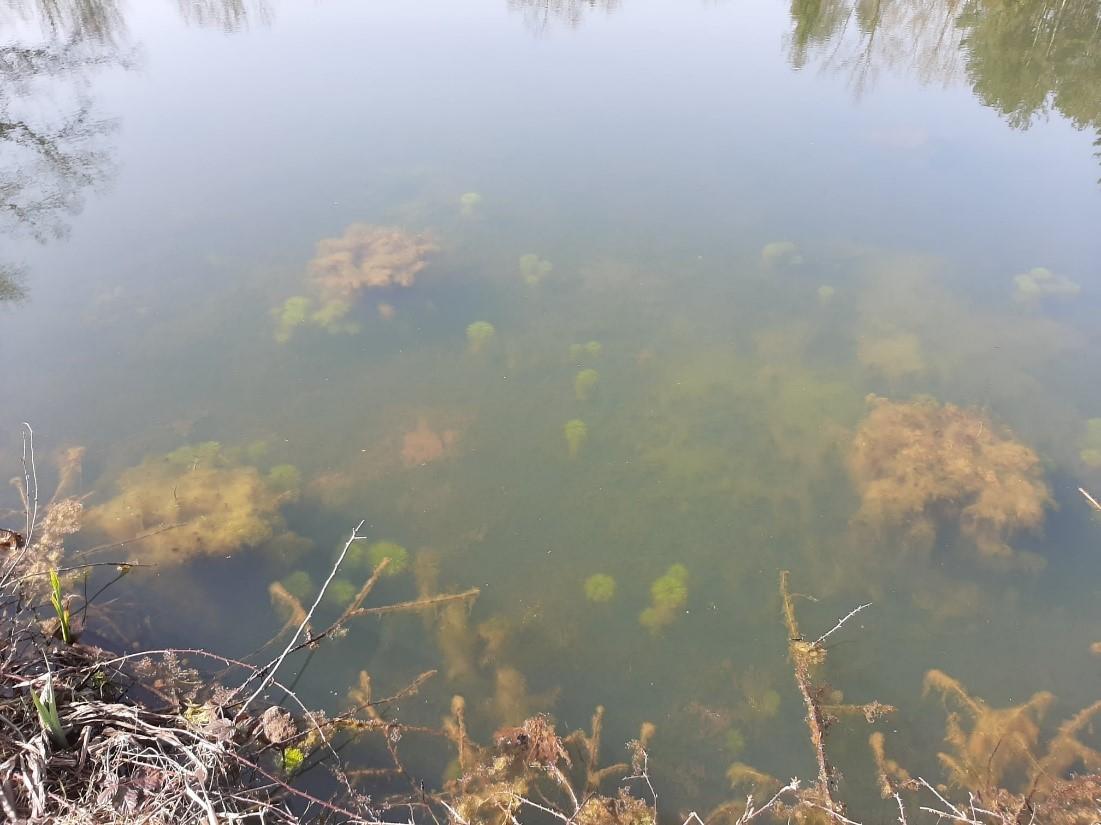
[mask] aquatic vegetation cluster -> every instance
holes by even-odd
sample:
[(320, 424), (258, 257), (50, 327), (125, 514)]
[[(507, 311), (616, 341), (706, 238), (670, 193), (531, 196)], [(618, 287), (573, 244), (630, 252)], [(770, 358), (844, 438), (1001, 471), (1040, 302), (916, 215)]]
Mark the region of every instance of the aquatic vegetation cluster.
[(470, 352), (475, 353), (480, 353), (490, 344), (496, 335), (496, 331), (494, 327), (491, 323), (484, 321), (477, 321), (468, 325), (466, 329), (466, 336)]
[(981, 557), (1012, 560), (1019, 555), (1006, 542), (1015, 532), (1040, 529), (1052, 500), (1037, 454), (994, 423), (982, 412), (924, 399), (903, 403), (869, 395), (869, 412), (859, 427), (852, 442), (848, 465), (862, 500), (856, 521), (872, 527), (899, 530), (916, 546), (930, 549), (943, 522), (958, 522), (961, 533), (973, 541)]
[(575, 377), (574, 384), (575, 396), (577, 400), (584, 401), (591, 400), (595, 392), (600, 379), (599, 373), (594, 369), (588, 368), (580, 371)]
[(298, 472), (284, 464), (264, 474), (255, 466), (243, 463), (234, 451), (225, 450), (215, 441), (178, 449), (164, 456), (147, 458), (142, 464), (124, 471), (113, 484), (118, 491), (112, 498), (85, 511), (85, 527), (113, 541), (134, 541), (137, 536), (142, 559), (163, 564), (183, 562), (200, 555), (228, 555), (240, 549), (257, 545), (287, 531), (280, 512), (282, 506), (298, 497)]
[(356, 223), (349, 226), (341, 236), (322, 240), (318, 243), (316, 255), (308, 264), (309, 275), (321, 295), (327, 300), (351, 301), (365, 290), (392, 287), (410, 287), (427, 264), (427, 257), (438, 250), (437, 244), (426, 235), (413, 233), (397, 227), (378, 226), (364, 223)]
[(423, 416), (418, 419), (418, 424), (416, 428), (405, 433), (402, 439), (401, 457), (402, 463), (405, 467), (421, 466), (438, 460), (452, 453), (459, 439), (459, 432), (454, 429), (446, 429), (438, 432), (430, 427)]
[(665, 573), (653, 582), (650, 589), (651, 605), (642, 611), (639, 617), (639, 622), (652, 633), (656, 634), (674, 621), (684, 611), (688, 596), (688, 570), (683, 564), (672, 564)]
[(1086, 432), (1079, 455), (1081, 462), (1091, 469), (1101, 469), (1101, 417), (1090, 418), (1086, 423)]
[(468, 218), (473, 217), (478, 213), (478, 208), (483, 202), (482, 194), (472, 191), (461, 195), (459, 200), (460, 206), (460, 212), (462, 216)]
[(271, 314), (276, 323), (275, 340), (280, 343), (288, 343), (299, 329), (310, 326), (322, 329), (331, 334), (357, 334), (360, 329), (359, 323), (345, 319), (351, 308), (351, 303), (338, 299), (327, 301), (315, 310), (315, 301), (307, 296), (293, 296), (285, 301), (283, 305), (272, 310)]
[(611, 575), (597, 573), (587, 578), (584, 583), (584, 590), (587, 601), (594, 603), (606, 603), (615, 598), (617, 587), (615, 579)]
[(519, 258), (519, 271), (524, 282), (530, 286), (536, 286), (554, 269), (550, 261), (544, 260), (534, 253), (526, 253)]
[(600, 357), (603, 351), (603, 346), (601, 342), (595, 340), (591, 340), (585, 343), (575, 343), (570, 345), (568, 351), (570, 360), (576, 363), (589, 359), (594, 360)]
[(577, 419), (568, 420), (562, 429), (567, 443), (568, 454), (571, 459), (577, 458), (588, 437), (588, 428), (584, 421)]
[(804, 259), (797, 245), (790, 241), (776, 241), (766, 244), (762, 249), (760, 255), (762, 263), (768, 268), (772, 269), (796, 266), (802, 264)]
[(925, 372), (927, 367), (920, 340), (915, 334), (904, 332), (894, 332), (879, 336), (871, 335), (861, 335), (858, 344), (858, 359), (860, 363), (874, 373), (892, 380), (898, 380)]
[(1080, 290), (1079, 285), (1065, 276), (1057, 274), (1046, 268), (1038, 267), (1014, 277), (1013, 282), (1013, 298), (1016, 302), (1024, 304), (1036, 304), (1048, 298), (1073, 296), (1078, 294)]

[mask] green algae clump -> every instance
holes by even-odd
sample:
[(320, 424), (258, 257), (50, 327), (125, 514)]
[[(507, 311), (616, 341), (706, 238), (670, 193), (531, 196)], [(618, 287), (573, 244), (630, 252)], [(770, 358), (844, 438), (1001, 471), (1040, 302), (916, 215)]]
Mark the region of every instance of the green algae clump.
[(105, 502), (86, 511), (84, 526), (112, 541), (130, 541), (142, 535), (140, 560), (161, 563), (181, 562), (200, 555), (229, 555), (238, 550), (260, 544), (286, 531), (280, 507), (298, 497), (298, 488), (274, 489), (256, 467), (239, 463), (215, 441), (178, 449), (162, 457), (149, 457), (139, 465), (123, 471), (115, 482), (117, 493)]
[(402, 546), (390, 541), (379, 541), (372, 544), (368, 547), (366, 557), (372, 567), (377, 567), (385, 559), (389, 559), (389, 563), (384, 575), (396, 575), (404, 571), (407, 567), (409, 562), (408, 551)]
[(305, 571), (299, 570), (291, 573), (285, 577), (280, 582), (285, 590), (301, 602), (306, 600), (315, 594), (315, 586), (312, 577)]
[(605, 603), (610, 601), (615, 597), (617, 586), (614, 578), (606, 574), (594, 574), (585, 580), (584, 589), (587, 600), (593, 603)]
[(651, 584), (651, 606), (642, 611), (639, 617), (640, 623), (654, 634), (673, 622), (687, 603), (688, 589), (687, 590), (688, 569), (682, 564), (672, 564), (665, 573)]
[(332, 334), (357, 334), (360, 330), (360, 325), (353, 321), (344, 320), (353, 307), (349, 301), (340, 299), (335, 299), (327, 302), (319, 309), (310, 316), (310, 323), (323, 329)]
[(325, 593), (324, 600), (329, 606), (337, 608), (342, 608), (352, 601), (360, 590), (354, 582), (346, 578), (336, 578), (329, 585)]
[(480, 193), (471, 191), (462, 194), (459, 199), (461, 215), (465, 217), (473, 217), (477, 212), (478, 208), (484, 200)]
[(803, 257), (797, 245), (790, 241), (777, 241), (766, 244), (761, 251), (761, 260), (766, 267), (772, 269), (796, 266), (803, 263)]
[(587, 439), (588, 435), (588, 428), (584, 421), (577, 419), (573, 419), (565, 423), (563, 430), (567, 444), (569, 457), (576, 458)]
[(480, 353), (494, 339), (496, 332), (495, 328), (491, 323), (484, 321), (476, 321), (467, 326), (466, 331), (466, 335), (470, 351), (474, 353)]
[(294, 296), (287, 299), (282, 306), (272, 310), (272, 315), (276, 322), (275, 340), (280, 343), (286, 343), (291, 339), (298, 328), (308, 323), (312, 306), (312, 300), (305, 296)]
[(599, 358), (603, 350), (603, 346), (601, 342), (595, 340), (591, 340), (583, 344), (579, 343), (571, 344), (569, 348), (569, 357), (576, 362), (586, 358), (593, 359)]
[(1036, 304), (1050, 297), (1067, 297), (1077, 295), (1080, 290), (1079, 285), (1065, 276), (1058, 275), (1043, 267), (1038, 267), (1014, 277), (1013, 300), (1022, 304)]
[(267, 474), (266, 480), (270, 487), (278, 492), (295, 492), (301, 488), (301, 472), (293, 465), (286, 463), (272, 467)]
[(594, 369), (583, 369), (576, 375), (574, 383), (575, 395), (577, 399), (583, 401), (591, 399), (599, 382), (599, 373)]
[(1091, 469), (1101, 469), (1101, 417), (1090, 418), (1086, 423), (1086, 435), (1079, 456), (1082, 462)]
[(535, 253), (528, 253), (520, 257), (519, 262), (520, 273), (525, 283), (531, 286), (537, 286), (553, 269), (553, 265), (549, 261), (542, 259)]

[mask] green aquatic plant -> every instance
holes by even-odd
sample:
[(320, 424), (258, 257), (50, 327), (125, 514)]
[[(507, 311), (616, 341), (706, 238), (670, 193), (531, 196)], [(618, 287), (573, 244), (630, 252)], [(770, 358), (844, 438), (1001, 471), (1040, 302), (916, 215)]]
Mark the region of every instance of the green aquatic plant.
[(164, 457), (165, 462), (176, 467), (192, 469), (223, 466), (228, 462), (221, 443), (216, 441), (208, 441), (193, 445), (186, 445), (168, 453)]
[(280, 754), (281, 767), (286, 776), (291, 776), (298, 772), (302, 767), (306, 758), (306, 754), (301, 748), (294, 746), (283, 748)]
[(766, 244), (761, 251), (761, 260), (767, 268), (777, 268), (795, 266), (803, 263), (803, 257), (797, 245), (790, 241), (777, 241)]
[(593, 603), (605, 603), (610, 601), (615, 597), (617, 586), (615, 579), (608, 574), (594, 574), (585, 580), (584, 589), (587, 600)]
[(573, 419), (565, 423), (563, 430), (567, 445), (570, 458), (576, 458), (579, 454), (582, 447), (586, 441), (588, 436), (588, 428), (584, 421), (577, 419)]
[(360, 325), (353, 321), (347, 321), (346, 317), (353, 307), (349, 301), (341, 299), (334, 299), (328, 301), (319, 309), (311, 315), (309, 320), (312, 325), (317, 326), (332, 334), (357, 334), (360, 330)]
[(399, 574), (407, 568), (409, 561), (408, 551), (402, 545), (389, 541), (380, 541), (370, 544), (367, 551), (367, 559), (372, 567), (376, 567), (385, 559), (389, 559), (389, 563), (384, 574), (390, 576)]
[(538, 285), (553, 269), (553, 265), (549, 261), (542, 259), (535, 253), (528, 253), (521, 256), (519, 260), (520, 273), (523, 279), (528, 285), (533, 286)]
[(1058, 275), (1043, 267), (1038, 267), (1014, 277), (1013, 299), (1018, 303), (1027, 304), (1035, 304), (1049, 297), (1071, 296), (1079, 294), (1080, 289), (1079, 285), (1065, 276)]
[(477, 321), (470, 324), (466, 329), (466, 335), (470, 351), (474, 353), (481, 352), (495, 337), (496, 331), (493, 325), (485, 321)]
[(1101, 417), (1090, 418), (1086, 423), (1086, 435), (1079, 455), (1082, 462), (1092, 469), (1101, 469)]
[(308, 323), (312, 306), (312, 300), (305, 296), (293, 296), (285, 301), (283, 305), (272, 310), (272, 315), (276, 322), (275, 340), (280, 343), (286, 343), (291, 339), (298, 328)]
[(74, 641), (71, 629), (71, 614), (66, 600), (62, 591), (60, 579), (56, 570), (50, 570), (49, 575), (51, 604), (59, 621), (59, 630), (63, 642), (68, 645)]
[(328, 605), (338, 608), (344, 607), (354, 599), (359, 589), (357, 585), (352, 581), (346, 578), (335, 578), (329, 585), (325, 593), (324, 600)]
[(641, 624), (655, 634), (672, 622), (683, 609), (687, 602), (688, 569), (682, 564), (672, 564), (665, 573), (651, 584), (651, 606), (642, 611), (639, 618)]
[(297, 491), (301, 485), (301, 473), (295, 466), (288, 463), (284, 463), (271, 468), (266, 476), (266, 481), (271, 488), (278, 492), (290, 492)]
[(285, 590), (297, 599), (301, 601), (305, 601), (315, 594), (316, 590), (314, 582), (310, 574), (305, 571), (299, 570), (291, 573), (285, 577), (280, 582)]
[(746, 740), (744, 734), (737, 727), (732, 727), (727, 732), (724, 743), (725, 750), (733, 757), (738, 756), (744, 749), (746, 745)]
[(52, 673), (47, 673), (45, 683), (41, 695), (37, 694), (31, 687), (30, 694), (41, 724), (52, 744), (59, 749), (68, 749), (67, 733), (59, 718), (58, 707), (54, 689)]
[(592, 340), (585, 343), (575, 343), (570, 345), (569, 350), (570, 359), (574, 361), (580, 361), (586, 358), (595, 359), (599, 357), (603, 350), (603, 346), (600, 341)]
[(465, 217), (473, 217), (477, 212), (478, 207), (482, 204), (483, 198), (480, 193), (471, 191), (461, 195), (459, 201), (461, 214)]
[(832, 286), (828, 285), (820, 285), (817, 290), (817, 296), (820, 303), (824, 305), (831, 303), (836, 293), (836, 289)]
[(588, 368), (581, 371), (576, 375), (574, 385), (575, 395), (578, 400), (590, 400), (599, 382), (599, 373), (594, 369)]

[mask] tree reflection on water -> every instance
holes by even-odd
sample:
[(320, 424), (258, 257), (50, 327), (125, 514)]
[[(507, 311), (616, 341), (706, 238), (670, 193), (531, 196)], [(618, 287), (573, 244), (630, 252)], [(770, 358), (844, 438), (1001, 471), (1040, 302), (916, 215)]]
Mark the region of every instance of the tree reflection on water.
[(790, 11), (793, 27), (788, 39), (789, 59), (797, 69), (813, 64), (849, 74), (857, 94), (868, 88), (881, 70), (912, 72), (924, 82), (966, 82), (983, 105), (993, 108), (1014, 128), (1024, 129), (1054, 112), (1068, 119), (1076, 128), (1098, 130), (1097, 146), (1101, 147), (1101, 0), (793, 0)]

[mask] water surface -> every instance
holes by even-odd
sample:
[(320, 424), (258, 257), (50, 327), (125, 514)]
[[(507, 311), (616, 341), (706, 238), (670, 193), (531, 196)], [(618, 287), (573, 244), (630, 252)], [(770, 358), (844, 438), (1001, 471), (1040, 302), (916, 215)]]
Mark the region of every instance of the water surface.
[[(82, 444), (88, 508), (109, 501), (124, 470), (188, 444), (216, 441), (250, 467), (297, 466), (300, 498), (282, 507), (278, 534), (249, 548), (135, 573), (119, 596), (125, 632), (147, 643), (203, 643), (244, 654), (281, 625), (267, 588), (301, 570), (321, 582), (352, 525), (409, 549), (410, 569), (383, 582), (378, 600), (410, 599), (427, 588), (483, 590), (469, 612), (369, 620), (311, 661), (303, 696), (335, 710), (364, 667), (384, 692), (431, 666), (442, 673), (402, 714), (435, 722), (454, 692), (467, 695), (480, 736), (524, 713), (548, 710), (564, 728), (585, 725), (596, 703), (608, 706), (608, 751), (654, 721), (653, 758), (669, 812), (707, 808), (729, 795), (724, 771), (737, 759), (784, 777), (813, 770), (775, 593), (779, 569), (792, 568), (805, 626), (824, 630), (859, 601), (875, 602), (836, 639), (826, 676), (850, 700), (882, 699), (903, 709), (885, 728), (914, 765), (933, 773), (944, 713), (920, 692), (923, 672), (940, 667), (998, 706), (1054, 690), (1060, 718), (1095, 699), (1100, 534), (1077, 487), (1101, 489), (1086, 422), (1101, 417), (1099, 373), (1101, 46), (1097, 0), (1048, 3), (842, 2), (448, 2), (98, 3), (7, 2), (0, 16), (0, 264), (26, 296), (3, 306), (7, 388), (5, 465), (17, 472), (19, 421), (34, 421), (41, 453)], [(860, 498), (846, 463), (870, 393), (902, 401), (921, 395), (975, 408), (1038, 452), (1054, 499), (1042, 531), (1013, 535), (1014, 548), (1044, 562), (1040, 571), (989, 563), (948, 523), (929, 552), (906, 552), (896, 536), (854, 537)], [(306, 323), (280, 336), (277, 317), (288, 297), (311, 294), (308, 268), (319, 241), (358, 223), (429, 233), (436, 248), (411, 286), (363, 290), (346, 316), (355, 334)], [(888, 818), (874, 792), (863, 726), (838, 731), (833, 744), (858, 810)], [(686, 600), (660, 629), (642, 626), (653, 584), (674, 564), (687, 569)], [(591, 603), (583, 583), (600, 572), (617, 583), (610, 602)], [(1015, 278), (1041, 266), (1052, 274), (1039, 295), (1025, 294)], [(492, 340), (472, 347), (466, 330), (475, 321), (493, 325)], [(423, 771), (439, 777), (447, 760), (423, 753)], [(585, 423), (573, 456), (566, 429)], [(139, 542), (124, 557), (151, 560)]]

